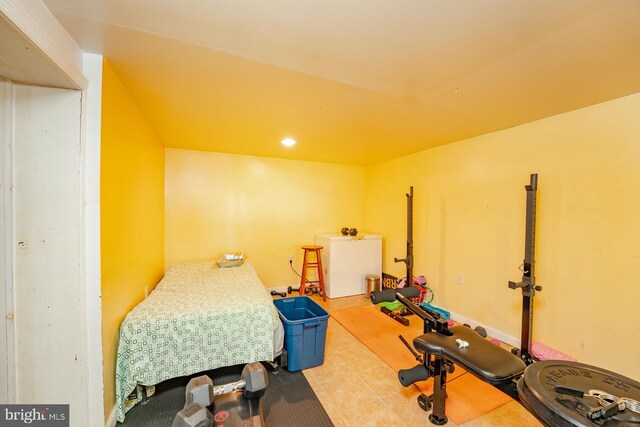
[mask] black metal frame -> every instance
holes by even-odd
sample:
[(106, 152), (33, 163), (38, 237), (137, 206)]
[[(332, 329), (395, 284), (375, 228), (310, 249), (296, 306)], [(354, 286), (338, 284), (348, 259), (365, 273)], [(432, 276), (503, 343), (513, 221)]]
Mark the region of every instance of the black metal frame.
[(411, 286), (413, 279), (413, 186), (411, 186), (409, 193), (406, 194), (407, 200), (407, 230), (406, 253), (406, 257), (402, 259), (394, 258), (394, 262), (404, 262), (406, 265), (406, 286)]
[[(432, 412), (429, 416), (430, 421), (434, 424), (439, 425), (443, 425), (447, 423), (448, 419), (445, 412), (447, 394), (446, 389), (447, 373), (452, 373), (454, 369), (454, 364), (441, 355), (436, 355), (424, 353), (423, 355), (418, 354), (412, 346), (400, 335), (400, 339), (422, 365), (424, 369), (422, 372), (427, 375), (422, 380), (430, 378), (434, 378), (433, 394), (426, 396), (422, 394), (418, 397), (422, 407), (426, 410), (433, 406)], [(405, 307), (423, 320), (424, 324), (423, 329), (425, 333), (437, 333), (448, 336), (453, 334), (448, 328), (448, 322), (436, 313), (428, 311), (418, 306), (402, 295), (396, 292), (396, 299), (402, 303)]]
[(522, 304), (521, 339), (520, 349), (514, 349), (513, 353), (520, 357), (528, 366), (536, 360), (531, 353), (532, 346), (533, 310), (535, 291), (541, 291), (542, 287), (535, 284), (535, 238), (537, 193), (538, 174), (530, 174), (530, 184), (525, 186), (527, 194), (525, 235), (525, 255), (522, 270), (523, 272), (522, 281), (517, 283), (509, 281), (508, 286), (512, 289), (522, 288)]
[[(531, 174), (529, 184), (525, 186), (527, 195), (525, 242), (525, 257), (523, 263), (523, 275), (521, 283), (509, 282), (509, 287), (513, 289), (522, 288), (523, 302), (521, 332), (521, 347), (513, 352), (528, 365), (535, 361), (531, 353), (533, 314), (533, 303), (536, 290), (541, 292), (541, 287), (535, 284), (535, 232), (536, 216), (537, 174)], [(422, 379), (434, 378), (433, 394), (426, 396), (421, 394), (418, 399), (423, 409), (433, 408), (429, 418), (432, 423), (438, 425), (445, 425), (448, 421), (445, 410), (447, 394), (446, 389), (447, 373), (453, 372), (453, 363), (443, 356), (424, 353), (420, 355), (401, 335), (400, 339), (422, 365), (421, 372), (427, 377)], [(424, 324), (423, 330), (425, 334), (434, 332), (449, 336), (452, 335), (446, 320), (440, 317), (438, 313), (428, 311), (416, 305), (400, 294), (396, 294), (396, 299), (402, 303), (405, 307), (423, 320)], [(412, 279), (413, 257), (412, 215), (413, 187), (411, 187), (407, 202), (408, 218), (407, 257), (403, 259), (394, 258), (394, 262), (407, 262), (407, 280)], [(515, 399), (519, 401), (515, 381), (497, 387)]]
[(448, 322), (437, 313), (432, 311), (428, 311), (416, 305), (409, 299), (400, 293), (396, 293), (396, 300), (400, 301), (407, 309), (422, 319), (424, 323), (423, 329), (423, 333), (435, 332), (449, 336), (453, 334), (448, 329)]
[[(434, 406), (430, 419), (432, 423), (439, 425), (445, 424), (448, 420), (445, 414), (446, 390), (446, 378), (447, 372), (453, 372), (453, 364), (447, 361), (444, 357), (426, 354), (422, 358), (402, 336), (399, 337), (407, 347), (421, 363), (427, 372), (427, 378), (434, 377), (434, 394), (427, 396), (421, 395), (425, 407)], [(425, 334), (433, 331), (446, 335), (451, 335), (447, 321), (434, 312), (428, 312), (422, 309), (400, 294), (396, 293), (396, 297), (407, 309), (421, 318), (424, 323), (423, 329)], [(402, 259), (394, 258), (394, 262), (404, 262), (406, 266), (406, 280), (407, 286), (411, 286), (413, 278), (413, 185), (406, 195), (407, 199), (407, 228), (406, 257)]]
[[(448, 421), (446, 414), (446, 403), (447, 395), (446, 386), (448, 373), (453, 373), (455, 368), (453, 362), (447, 359), (444, 355), (424, 353), (420, 354), (403, 337), (399, 336), (404, 345), (410, 350), (416, 359), (421, 364), (411, 369), (411, 371), (417, 370), (422, 375), (418, 380), (434, 379), (433, 393), (428, 396), (421, 394), (418, 398), (421, 407), (425, 410), (432, 409), (429, 419), (435, 425), (445, 425)], [(424, 333), (437, 333), (448, 336), (454, 335), (449, 329), (447, 321), (435, 313), (418, 306), (401, 294), (396, 293), (396, 299), (402, 303), (405, 307), (424, 320)], [(490, 383), (517, 401), (520, 400), (516, 389), (517, 377), (506, 383), (496, 384)]]
[[(509, 281), (508, 287), (512, 289), (522, 288), (521, 348), (511, 351), (528, 366), (538, 361), (531, 353), (532, 349), (533, 305), (536, 291), (542, 291), (541, 286), (535, 284), (535, 235), (538, 174), (531, 174), (529, 184), (525, 186), (527, 194), (525, 238), (525, 252), (522, 281), (517, 283)], [(409, 370), (400, 370), (399, 375), (402, 385), (434, 377), (433, 394), (426, 396), (422, 393), (418, 398), (419, 405), (426, 410), (433, 409), (428, 419), (435, 425), (445, 425), (448, 421), (445, 410), (447, 394), (446, 387), (447, 373), (452, 373), (454, 369), (453, 362), (442, 355), (417, 352), (401, 335), (400, 340), (406, 345), (420, 364)], [(508, 381), (497, 383), (484, 379), (519, 402), (545, 425), (558, 425), (559, 420), (566, 421), (572, 425), (583, 425), (571, 421), (562, 416), (551, 421), (545, 414), (550, 413), (547, 406), (533, 410), (526, 392), (521, 399), (519, 391), (523, 382), (523, 377), (519, 375)], [(396, 298), (410, 311), (422, 319), (424, 323), (424, 333), (437, 333), (450, 336), (454, 333), (448, 329), (447, 322), (437, 313), (416, 305), (403, 295), (396, 293)], [(621, 410), (617, 402), (589, 408), (584, 413), (576, 411), (596, 424), (600, 424), (616, 414)], [(410, 269), (413, 261), (412, 233), (409, 227), (407, 245), (407, 260), (394, 260), (407, 262), (407, 278), (412, 277)], [(566, 394), (580, 397), (584, 396), (584, 391), (559, 386), (555, 388), (556, 393)], [(412, 191), (408, 196), (408, 224), (411, 225)]]

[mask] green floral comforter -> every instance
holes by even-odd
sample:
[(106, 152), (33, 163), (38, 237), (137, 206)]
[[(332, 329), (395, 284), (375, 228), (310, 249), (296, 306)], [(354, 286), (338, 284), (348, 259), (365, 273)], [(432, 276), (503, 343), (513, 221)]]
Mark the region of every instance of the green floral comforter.
[(127, 411), (140, 399), (126, 400), (138, 385), (151, 386), (168, 379), (226, 366), (274, 359), (274, 333), (280, 321), (271, 297), (260, 281), (252, 265), (246, 261), (241, 267), (227, 268), (217, 268), (213, 262), (180, 263), (169, 270), (153, 292), (127, 315), (121, 324), (116, 371), (116, 390), (117, 420), (123, 423)]

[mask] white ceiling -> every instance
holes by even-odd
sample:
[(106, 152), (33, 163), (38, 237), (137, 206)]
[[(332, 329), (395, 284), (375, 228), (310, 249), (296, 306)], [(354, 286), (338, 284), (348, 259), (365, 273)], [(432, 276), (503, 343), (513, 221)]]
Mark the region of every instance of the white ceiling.
[[(348, 0), (232, 0), (44, 0), (47, 5), (84, 50), (104, 54), (167, 146), (290, 158), (359, 164), (372, 163), (631, 94), (640, 92), (640, 0)], [(300, 140), (295, 149), (284, 151), (277, 141), (287, 134)]]

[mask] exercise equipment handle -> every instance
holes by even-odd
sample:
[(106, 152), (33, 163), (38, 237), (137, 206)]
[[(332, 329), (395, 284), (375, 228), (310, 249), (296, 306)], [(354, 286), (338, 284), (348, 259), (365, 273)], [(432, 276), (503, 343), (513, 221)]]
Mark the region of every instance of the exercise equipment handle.
[(600, 418), (605, 419), (613, 416), (620, 411), (620, 405), (616, 402), (612, 402), (602, 406), (596, 407), (588, 412), (587, 416), (589, 419), (594, 421)]
[[(508, 282), (508, 287), (511, 289), (524, 288), (528, 286), (530, 286), (530, 284), (525, 282), (518, 282), (518, 283), (511, 281)], [(541, 291), (543, 288), (539, 285), (535, 285), (532, 287), (534, 287), (536, 291)]]
[(420, 293), (419, 289), (415, 286), (411, 286), (406, 288), (392, 289), (387, 289), (380, 291), (374, 291), (370, 293), (370, 298), (373, 303), (376, 304), (383, 302), (392, 302), (396, 300), (395, 295), (399, 293), (408, 298), (415, 298), (419, 297)]
[(428, 369), (424, 366), (420, 364), (413, 367), (409, 369), (403, 369), (398, 371), (398, 378), (400, 383), (405, 387), (407, 387), (416, 382), (421, 381), (427, 380), (429, 377), (429, 373)]
[(435, 318), (428, 313), (424, 310), (420, 308), (407, 298), (403, 295), (399, 293), (396, 293), (396, 299), (402, 303), (405, 307), (422, 319), (430, 321), (435, 321)]
[(403, 343), (420, 363), (424, 363), (424, 360), (421, 355), (418, 354), (413, 347), (406, 340), (402, 335), (399, 335), (399, 338)]
[(428, 333), (434, 330), (443, 335), (449, 336), (453, 334), (448, 329), (448, 322), (435, 313), (430, 313), (421, 308), (400, 293), (396, 293), (396, 299), (402, 303), (406, 308), (423, 320), (424, 324), (424, 333)]
[(245, 387), (245, 383), (246, 384), (244, 380), (242, 380), (235, 382), (226, 384), (221, 386), (217, 386), (213, 387), (213, 395), (216, 396), (226, 394), (235, 390), (241, 389)]
[(570, 395), (576, 397), (583, 398), (585, 394), (583, 391), (573, 389), (565, 387), (557, 386), (555, 388), (555, 392), (562, 394)]

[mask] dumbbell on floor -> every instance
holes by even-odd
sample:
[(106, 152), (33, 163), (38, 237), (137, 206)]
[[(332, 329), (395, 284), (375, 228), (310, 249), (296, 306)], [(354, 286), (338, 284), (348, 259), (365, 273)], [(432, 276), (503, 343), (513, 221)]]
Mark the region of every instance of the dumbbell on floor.
[(213, 426), (213, 415), (207, 408), (213, 401), (213, 382), (206, 374), (192, 379), (191, 379), (186, 387), (185, 396), (185, 406), (176, 416), (171, 427), (209, 427)]
[(242, 380), (245, 384), (243, 394), (246, 399), (257, 399), (262, 397), (266, 390), (268, 383), (268, 378), (266, 370), (261, 363), (257, 362), (255, 363), (247, 364), (243, 369), (241, 376)]
[(172, 427), (212, 427), (214, 419), (213, 414), (205, 407), (198, 403), (194, 402), (184, 407), (176, 416), (172, 424)]
[[(484, 338), (487, 338), (488, 336), (487, 332), (485, 328), (481, 326), (477, 326), (473, 329)], [(500, 346), (500, 341), (495, 338), (491, 338), (490, 340), (494, 345), (499, 346)], [(465, 323), (464, 326), (471, 327), (470, 325)]]
[(204, 406), (208, 406), (212, 404), (215, 397), (229, 393), (235, 390), (243, 389), (244, 396), (248, 399), (253, 399), (262, 397), (266, 389), (268, 382), (268, 377), (265, 369), (260, 362), (256, 362), (245, 365), (241, 374), (241, 379), (238, 381), (218, 386), (214, 386), (212, 380), (206, 375), (194, 378), (187, 383), (186, 394), (186, 400), (187, 404), (194, 402), (199, 403)]
[[(476, 326), (474, 329), (478, 334), (484, 338), (486, 338), (488, 335), (485, 328), (481, 326)], [(471, 327), (468, 323), (464, 323), (463, 326), (465, 326), (469, 328), (471, 328)]]
[(213, 403), (215, 397), (229, 393), (233, 391), (243, 389), (243, 396), (247, 399), (258, 399), (263, 396), (268, 384), (268, 380), (267, 373), (261, 363), (257, 362), (248, 364), (244, 367), (239, 381), (218, 386), (214, 386), (212, 380), (206, 375), (199, 376), (190, 380), (186, 387), (185, 394), (186, 405), (175, 417), (172, 427), (211, 427), (213, 424), (213, 416), (207, 408)]
[(206, 374), (201, 376), (197, 377), (190, 380), (186, 387), (185, 395), (186, 399), (186, 405), (193, 403), (198, 403), (206, 407), (210, 405), (213, 401), (214, 396), (213, 391), (214, 386), (212, 381)]
[(485, 338), (488, 336), (487, 332), (485, 328), (481, 326), (476, 326), (474, 329), (478, 334), (484, 338)]

